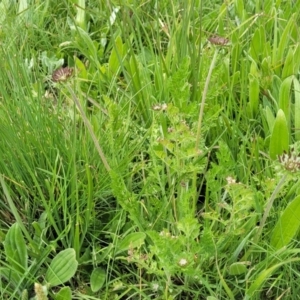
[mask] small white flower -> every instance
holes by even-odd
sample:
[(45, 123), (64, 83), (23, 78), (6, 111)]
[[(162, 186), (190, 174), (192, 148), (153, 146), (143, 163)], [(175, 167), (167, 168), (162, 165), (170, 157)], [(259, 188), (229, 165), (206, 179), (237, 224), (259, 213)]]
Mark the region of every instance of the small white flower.
[(229, 176), (226, 178), (227, 182), (228, 185), (236, 183), (236, 181), (233, 177)]
[(159, 284), (157, 283), (152, 283), (152, 290), (155, 292), (157, 292), (159, 288)]
[(188, 263), (187, 259), (183, 258), (181, 258), (178, 263), (179, 265), (179, 266), (183, 267), (187, 265)]

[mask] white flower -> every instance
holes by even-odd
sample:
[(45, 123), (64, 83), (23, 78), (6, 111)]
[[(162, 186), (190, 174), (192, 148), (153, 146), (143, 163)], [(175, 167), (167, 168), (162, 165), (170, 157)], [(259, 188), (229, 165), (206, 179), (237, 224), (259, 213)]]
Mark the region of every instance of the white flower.
[(159, 288), (159, 284), (157, 283), (152, 283), (152, 290), (155, 292), (157, 292)]
[(179, 266), (183, 267), (187, 265), (188, 263), (187, 259), (183, 258), (181, 258), (178, 263), (179, 265)]

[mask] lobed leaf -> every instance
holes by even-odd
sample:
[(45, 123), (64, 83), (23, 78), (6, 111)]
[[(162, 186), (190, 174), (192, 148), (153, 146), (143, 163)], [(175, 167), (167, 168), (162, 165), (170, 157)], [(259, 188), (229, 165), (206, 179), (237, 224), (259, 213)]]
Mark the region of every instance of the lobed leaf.
[(128, 234), (119, 244), (117, 247), (117, 251), (115, 252), (119, 253), (127, 250), (131, 248), (138, 248), (143, 244), (146, 237), (146, 234), (142, 232), (137, 232), (129, 234)]

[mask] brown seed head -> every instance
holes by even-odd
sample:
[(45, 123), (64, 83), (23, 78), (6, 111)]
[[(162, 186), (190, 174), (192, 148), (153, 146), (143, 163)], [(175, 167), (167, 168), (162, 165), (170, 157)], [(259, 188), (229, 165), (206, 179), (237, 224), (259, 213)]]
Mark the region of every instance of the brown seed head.
[(229, 42), (229, 40), (223, 37), (217, 36), (215, 35), (207, 39), (212, 43), (212, 44), (221, 46), (224, 45), (228, 44)]
[(54, 71), (52, 75), (52, 81), (57, 82), (61, 82), (65, 81), (70, 77), (72, 76), (73, 72), (73, 68), (67, 67), (63, 68), (60, 68)]

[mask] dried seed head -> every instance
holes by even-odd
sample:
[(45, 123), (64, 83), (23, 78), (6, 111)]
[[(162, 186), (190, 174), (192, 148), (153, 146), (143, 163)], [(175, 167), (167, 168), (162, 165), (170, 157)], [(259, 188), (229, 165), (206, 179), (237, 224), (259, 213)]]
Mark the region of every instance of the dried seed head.
[(289, 153), (284, 152), (283, 154), (278, 156), (278, 159), (282, 166), (288, 171), (292, 172), (296, 172), (300, 170), (300, 155), (292, 148)]
[(167, 109), (167, 104), (163, 103), (164, 104), (156, 104), (151, 108), (155, 111), (166, 111)]
[(41, 284), (37, 283), (34, 284), (34, 289), (36, 296), (37, 299), (44, 300), (48, 300), (47, 293), (48, 293), (47, 290), (46, 286), (42, 286)]
[(225, 38), (218, 36), (214, 35), (211, 37), (207, 39), (212, 43), (212, 44), (221, 46), (224, 45), (228, 44), (229, 42), (229, 40)]
[(67, 67), (63, 68), (60, 68), (54, 71), (52, 75), (52, 80), (55, 82), (61, 82), (65, 81), (70, 77), (72, 76), (73, 72), (73, 68)]

